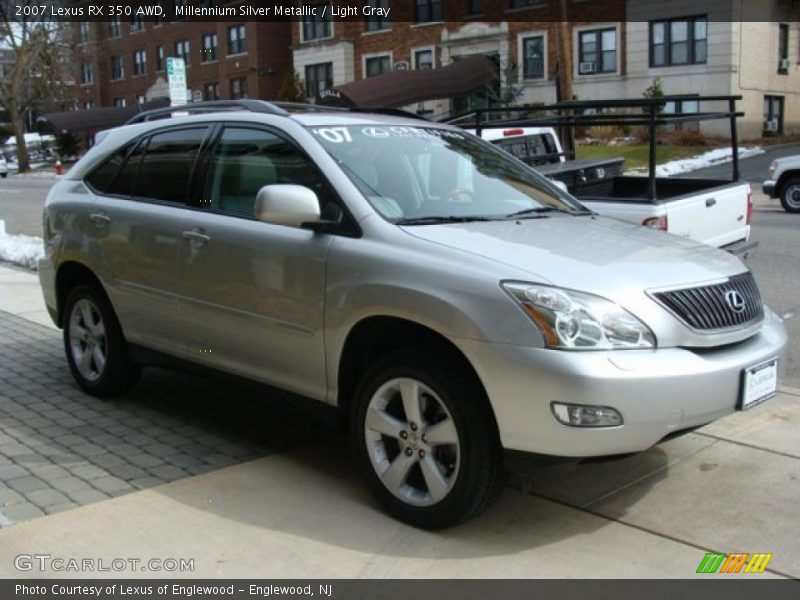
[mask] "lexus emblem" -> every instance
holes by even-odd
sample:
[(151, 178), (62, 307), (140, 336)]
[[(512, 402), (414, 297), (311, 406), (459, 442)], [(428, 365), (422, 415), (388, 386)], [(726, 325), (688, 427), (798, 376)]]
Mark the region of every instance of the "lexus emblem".
[(744, 298), (738, 291), (734, 290), (730, 290), (724, 293), (724, 298), (726, 303), (731, 310), (736, 313), (740, 313), (744, 311), (746, 303)]

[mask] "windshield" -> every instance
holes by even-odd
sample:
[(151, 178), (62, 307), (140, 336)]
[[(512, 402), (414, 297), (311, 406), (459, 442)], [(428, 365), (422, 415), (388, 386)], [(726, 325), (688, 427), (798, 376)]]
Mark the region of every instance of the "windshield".
[(538, 218), (555, 211), (584, 215), (588, 212), (579, 202), (563, 192), (543, 177), (491, 145), (465, 133), (432, 127), (355, 125), (351, 126), (310, 127), (310, 131), (336, 161), (382, 217), (397, 223), (422, 224), (445, 221), (514, 218)]

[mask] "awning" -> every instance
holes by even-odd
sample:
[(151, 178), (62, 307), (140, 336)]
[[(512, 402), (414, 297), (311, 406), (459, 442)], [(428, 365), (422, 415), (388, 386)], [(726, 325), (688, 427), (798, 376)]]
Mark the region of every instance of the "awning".
[(141, 106), (119, 107), (101, 107), (92, 109), (47, 113), (38, 117), (37, 121), (42, 125), (42, 129), (56, 133), (77, 133), (94, 132), (120, 126), (141, 111), (169, 106), (169, 98), (156, 98), (145, 103)]
[(447, 66), (435, 69), (396, 71), (345, 84), (323, 91), (317, 99), (318, 104), (337, 106), (378, 107), (397, 107), (427, 100), (456, 97), (479, 90), (499, 77), (496, 63), (486, 56), (478, 55), (458, 60)]

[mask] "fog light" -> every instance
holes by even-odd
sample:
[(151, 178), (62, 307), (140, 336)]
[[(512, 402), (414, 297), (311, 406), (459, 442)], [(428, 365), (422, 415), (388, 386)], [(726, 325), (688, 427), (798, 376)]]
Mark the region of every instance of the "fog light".
[(553, 402), (551, 405), (552, 411), (556, 419), (561, 423), (565, 425), (577, 427), (613, 427), (621, 425), (623, 421), (619, 412), (611, 407), (606, 407), (572, 404)]

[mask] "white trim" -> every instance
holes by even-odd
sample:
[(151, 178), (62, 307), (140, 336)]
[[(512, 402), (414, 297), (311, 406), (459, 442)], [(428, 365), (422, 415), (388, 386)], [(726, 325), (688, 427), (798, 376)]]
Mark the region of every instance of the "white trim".
[(393, 69), (393, 51), (383, 51), (367, 54), (363, 54), (361, 58), (362, 60), (362, 79), (367, 79), (366, 68), (366, 63), (368, 59), (383, 57), (388, 56), (390, 65), (390, 73)]
[(437, 49), (436, 45), (429, 45), (425, 46), (412, 47), (410, 50), (410, 54), (411, 62), (410, 66), (412, 70), (416, 70), (416, 55), (418, 52), (431, 51), (432, 55), (432, 69), (435, 69), (437, 60), (436, 49)]
[[(572, 43), (573, 41), (573, 77), (577, 80), (585, 78), (617, 76), (621, 75), (621, 66), (624, 49), (622, 48), (621, 37), (621, 22), (610, 22), (608, 23), (594, 23), (573, 28)], [(616, 35), (616, 63), (614, 72), (601, 72), (582, 74), (579, 72), (580, 54), (580, 32), (605, 29), (614, 28)], [(599, 59), (602, 58), (600, 52)]]
[[(547, 30), (531, 30), (522, 32), (517, 35), (517, 49), (518, 83), (547, 81), (549, 78), (549, 43)], [(544, 45), (544, 53), (543, 76), (535, 78), (526, 78), (524, 74), (524, 46), (523, 41), (528, 38), (533, 38), (542, 36)]]

